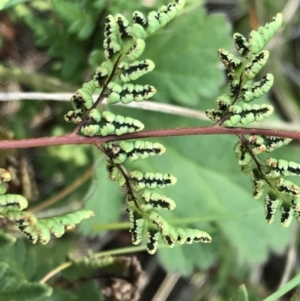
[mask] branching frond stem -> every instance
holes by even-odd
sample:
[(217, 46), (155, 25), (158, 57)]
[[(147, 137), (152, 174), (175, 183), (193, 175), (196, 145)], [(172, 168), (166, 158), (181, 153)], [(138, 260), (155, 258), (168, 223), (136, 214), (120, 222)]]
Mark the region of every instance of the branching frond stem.
[(126, 183), (125, 186), (127, 190), (127, 191), (131, 197), (131, 199), (134, 203), (137, 208), (138, 208), (141, 213), (143, 213), (143, 211), (140, 207), (137, 201), (132, 188), (131, 185), (127, 172), (126, 173), (124, 166), (120, 164), (116, 164), (117, 168), (119, 169), (122, 174), (124, 178)]
[(164, 129), (144, 131), (127, 134), (120, 136), (112, 135), (103, 137), (103, 136), (88, 137), (80, 136), (76, 134), (71, 134), (54, 137), (45, 137), (25, 139), (15, 140), (0, 140), (0, 149), (10, 149), (31, 148), (52, 146), (59, 145), (78, 145), (83, 144), (98, 145), (105, 142), (113, 141), (148, 138), (161, 137), (183, 136), (196, 135), (251, 135), (273, 136), (277, 137), (288, 138), (295, 140), (300, 140), (300, 131), (292, 131), (272, 129), (244, 128), (239, 127), (231, 128), (222, 127), (215, 125), (211, 126)]
[(89, 112), (93, 109), (97, 108), (97, 106), (101, 104), (101, 103), (107, 96), (106, 94), (107, 86), (112, 80), (114, 78), (119, 61), (121, 57), (122, 56), (119, 56), (114, 65), (111, 73), (109, 77), (105, 83), (102, 90), (97, 99), (94, 103), (91, 109), (88, 110), (85, 115), (81, 122), (76, 126), (71, 135), (76, 135), (84, 123), (86, 122), (89, 115)]
[(250, 149), (248, 144), (249, 144), (248, 140), (242, 135), (237, 135), (243, 144), (249, 154), (252, 158), (255, 163), (258, 170), (263, 179), (267, 182), (270, 187), (274, 188), (272, 184), (270, 182), (266, 177), (265, 174), (262, 169), (262, 166), (257, 157), (255, 154), (254, 155), (251, 149)]

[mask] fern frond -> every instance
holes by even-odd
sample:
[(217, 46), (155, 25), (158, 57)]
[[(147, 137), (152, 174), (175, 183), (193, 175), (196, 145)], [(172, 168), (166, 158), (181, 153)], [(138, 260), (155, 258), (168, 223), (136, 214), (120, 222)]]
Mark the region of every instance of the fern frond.
[(0, 198), (0, 214), (8, 210), (20, 210), (20, 211), (28, 207), (28, 201), (21, 195), (8, 194), (6, 195), (1, 195)]
[[(104, 136), (113, 134), (122, 135), (143, 129), (142, 123), (138, 126), (116, 126), (109, 120), (104, 124), (87, 117), (91, 115), (89, 111), (95, 109), (92, 98), (92, 95), (96, 88), (102, 89), (101, 94), (107, 96), (108, 103), (113, 104), (120, 101), (126, 104), (135, 101), (140, 101), (151, 98), (156, 91), (154, 87), (147, 85), (143, 86), (130, 84), (130, 81), (135, 80), (153, 70), (155, 66), (151, 60), (147, 59), (140, 61), (135, 60), (143, 53), (145, 46), (144, 39), (151, 34), (168, 23), (180, 10), (184, 4), (184, 0), (179, 0), (162, 7), (156, 12), (150, 12), (146, 18), (142, 13), (136, 12), (133, 15), (133, 21), (132, 25), (122, 14), (112, 15), (108, 15), (105, 19), (103, 48), (106, 59), (96, 71), (92, 81), (83, 84), (82, 88), (77, 91), (71, 99), (74, 110), (69, 112), (65, 115), (65, 120), (79, 125), (81, 133), (86, 136), (91, 136), (100, 135)], [(122, 85), (114, 81), (113, 80), (118, 79), (126, 84)], [(103, 112), (104, 119), (108, 113)], [(102, 99), (98, 100), (97, 105), (98, 105)], [(126, 117), (130, 124), (131, 121)]]
[(260, 27), (256, 30), (251, 31), (249, 38), (249, 49), (250, 53), (254, 55), (258, 53), (266, 46), (269, 41), (280, 27), (282, 24), (282, 14), (278, 13), (271, 21), (264, 26)]
[(130, 172), (130, 178), (132, 182), (133, 188), (134, 190), (139, 191), (145, 189), (145, 188), (150, 189), (160, 188), (164, 188), (171, 185), (175, 185), (177, 181), (177, 180), (173, 175), (169, 174), (155, 173), (149, 172), (143, 173), (137, 170), (135, 170)]
[[(248, 104), (267, 93), (274, 83), (274, 76), (271, 74), (267, 74), (258, 81), (250, 82), (261, 70), (265, 65), (269, 57), (269, 52), (263, 49), (282, 24), (282, 14), (277, 14), (271, 21), (264, 26), (252, 31), (248, 40), (239, 33), (233, 35), (235, 46), (241, 58), (237, 57), (233, 54), (221, 49), (217, 52), (227, 72), (228, 79), (230, 80), (230, 93), (220, 96), (216, 99), (217, 107), (206, 111), (207, 117), (221, 125), (228, 127), (232, 127), (240, 125), (247, 125), (255, 121), (258, 122), (271, 115), (274, 110), (272, 106), (265, 104), (260, 105), (256, 104)], [(263, 196), (265, 187), (269, 185), (269, 190), (264, 197), (265, 217), (268, 224), (272, 223), (275, 217), (276, 212), (280, 209), (281, 213), (281, 224), (285, 227), (289, 226), (293, 218), (300, 221), (299, 207), (300, 188), (294, 183), (283, 178), (287, 176), (300, 176), (300, 164), (295, 162), (280, 159), (268, 158), (262, 163), (258, 157), (260, 154), (272, 152), (281, 147), (291, 142), (291, 139), (270, 136), (250, 135), (239, 135), (240, 140), (235, 146), (234, 150), (243, 174), (250, 175), (253, 187), (252, 191), (254, 199), (258, 199)], [(243, 106), (239, 105), (240, 101), (246, 103)]]
[[(52, 234), (57, 237), (62, 236), (65, 232), (66, 229), (72, 229), (81, 221), (94, 215), (93, 211), (86, 210), (82, 210), (64, 215), (50, 218), (38, 219), (31, 212), (23, 211), (28, 205), (28, 201), (22, 195), (6, 194), (2, 194), (0, 197), (0, 216), (4, 217), (11, 221), (29, 239), (32, 243), (36, 243), (39, 239), (42, 244), (48, 243)], [(11, 178), (3, 171), (3, 178), (5, 181)]]
[[(96, 71), (92, 81), (83, 85), (71, 99), (74, 110), (67, 113), (65, 119), (79, 125), (81, 134), (91, 137), (97, 135), (105, 136), (110, 135), (121, 135), (143, 130), (144, 126), (140, 121), (132, 118), (114, 114), (109, 111), (99, 112), (96, 107), (102, 99), (95, 104), (92, 103), (92, 93), (99, 87), (101, 91), (100, 98), (105, 95), (109, 104), (114, 104), (120, 102), (127, 104), (133, 101), (142, 101), (153, 96), (156, 91), (154, 87), (149, 85), (142, 86), (130, 83), (154, 69), (155, 65), (151, 60), (147, 59), (141, 61), (135, 60), (143, 53), (145, 46), (145, 38), (167, 24), (182, 8), (185, 0), (178, 0), (173, 3), (163, 6), (157, 11), (152, 11), (146, 16), (139, 12), (133, 12), (133, 25), (121, 14), (107, 16), (105, 22), (103, 47), (106, 59)], [(177, 180), (173, 175), (166, 173), (142, 172), (138, 170), (127, 171), (122, 164), (128, 161), (134, 161), (165, 153), (165, 148), (159, 142), (138, 141), (129, 141), (109, 142), (102, 145), (104, 153), (108, 156), (107, 170), (111, 181), (115, 181), (126, 190), (127, 209), (131, 226), (130, 230), (132, 238), (132, 243), (136, 245), (141, 243), (145, 234), (147, 238), (147, 249), (150, 254), (155, 254), (158, 244), (158, 240), (162, 238), (165, 243), (171, 247), (176, 243), (211, 242), (211, 237), (206, 233), (199, 230), (191, 229), (175, 228), (170, 225), (154, 210), (173, 210), (176, 206), (175, 201), (165, 196), (148, 190), (159, 189), (175, 184)], [(252, 107), (244, 114), (246, 115), (256, 110), (256, 119), (261, 113), (257, 107)], [(228, 59), (228, 64), (239, 65), (230, 55)], [(44, 229), (45, 237), (42, 238), (47, 241), (50, 234)], [(264, 110), (263, 114), (267, 114)]]
[(75, 257), (76, 256), (69, 255), (68, 258), (72, 263), (74, 267), (79, 269), (82, 271), (86, 271), (89, 275), (91, 270), (96, 270), (103, 267), (110, 265), (114, 262), (114, 257), (110, 256), (100, 257), (96, 256), (96, 254), (90, 251), (87, 255), (79, 258)]
[(114, 163), (118, 164), (122, 164), (127, 160), (131, 161), (135, 161), (139, 159), (144, 159), (152, 156), (164, 154), (165, 150), (164, 146), (156, 142), (145, 141), (141, 140), (136, 140), (134, 141), (126, 141), (107, 143), (103, 145), (108, 155)]
[(36, 225), (34, 230), (38, 232), (39, 237), (41, 244), (47, 244), (50, 239), (52, 233), (56, 237), (60, 237), (64, 234), (66, 230), (69, 230), (75, 228), (75, 225), (79, 223), (84, 219), (90, 218), (90, 217), (94, 216), (94, 212), (87, 210), (82, 210), (60, 216), (49, 218), (39, 219)]
[(237, 51), (242, 57), (240, 58), (225, 50), (221, 49), (218, 50), (218, 55), (224, 66), (227, 71), (227, 75), (230, 82), (230, 93), (216, 98), (217, 105), (217, 109), (211, 109), (206, 111), (207, 117), (215, 121), (219, 121), (223, 126), (230, 127), (236, 126), (240, 124), (245, 125), (249, 124), (255, 121), (260, 121), (271, 114), (273, 110), (272, 106), (268, 105), (264, 105), (260, 106), (256, 105), (251, 106), (245, 105), (242, 107), (236, 105), (240, 102), (250, 102), (257, 98), (261, 97), (269, 91), (273, 84), (274, 78), (272, 74), (268, 74), (258, 81), (253, 84), (248, 82), (256, 76), (265, 65), (269, 57), (269, 52), (263, 49), (270, 39), (276, 33), (282, 22), (282, 17), (279, 13), (273, 20), (264, 27), (260, 27), (257, 31), (252, 31), (250, 35), (249, 41), (239, 33), (235, 33), (233, 37)]

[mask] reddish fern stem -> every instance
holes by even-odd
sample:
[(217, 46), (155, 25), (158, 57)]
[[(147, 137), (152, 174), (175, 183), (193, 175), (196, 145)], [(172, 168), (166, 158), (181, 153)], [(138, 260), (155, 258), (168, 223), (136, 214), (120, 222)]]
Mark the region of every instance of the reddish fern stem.
[(148, 138), (177, 136), (198, 135), (222, 135), (226, 134), (233, 135), (242, 134), (240, 135), (257, 134), (255, 135), (273, 136), (286, 138), (290, 138), (296, 140), (300, 140), (300, 131), (292, 131), (269, 129), (245, 128), (227, 128), (214, 125), (213, 126), (180, 128), (166, 129), (152, 130), (133, 133), (120, 136), (112, 135), (104, 137), (100, 136), (91, 137), (87, 137), (71, 134), (55, 137), (45, 137), (28, 139), (14, 140), (0, 140), (0, 149), (7, 149), (28, 148), (43, 147), (59, 145), (82, 144), (98, 145), (105, 142), (111, 141), (135, 139)]

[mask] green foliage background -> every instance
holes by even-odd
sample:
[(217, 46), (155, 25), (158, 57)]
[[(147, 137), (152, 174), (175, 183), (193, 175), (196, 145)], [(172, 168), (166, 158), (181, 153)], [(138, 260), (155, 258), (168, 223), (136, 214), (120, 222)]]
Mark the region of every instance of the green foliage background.
[[(170, 271), (190, 276), (196, 269), (201, 270), (217, 264), (229, 274), (234, 272), (225, 265), (230, 261), (234, 267), (241, 265), (245, 267), (264, 262), (267, 258), (270, 251), (283, 252), (287, 246), (292, 228), (282, 228), (278, 220), (271, 225), (265, 224), (262, 202), (253, 200), (251, 194), (251, 184), (248, 178), (242, 176), (233, 151), (233, 146), (238, 140), (234, 137), (224, 136), (164, 138), (159, 141), (165, 145), (167, 151), (163, 156), (128, 165), (130, 169), (136, 168), (146, 171), (169, 172), (175, 175), (178, 179), (177, 185), (167, 190), (167, 195), (177, 202), (177, 211), (164, 214), (170, 221), (183, 219), (184, 224), (196, 226), (212, 234), (214, 243), (207, 245), (200, 244), (159, 250), (159, 261)], [(207, 15), (202, 1), (189, 0), (182, 14), (162, 30), (147, 40), (147, 47), (143, 57), (153, 60), (156, 65), (155, 70), (142, 78), (138, 83), (154, 85), (158, 91), (153, 100), (203, 110), (213, 107), (215, 97), (223, 93), (226, 84), (216, 52), (220, 48), (232, 50), (231, 26), (223, 14)], [(133, 10), (149, 11), (148, 7), (143, 7), (140, 1), (106, 1), (102, 0), (70, 1), (66, 0), (28, 1), (13, 0), (7, 2), (3, 7), (5, 13), (16, 23), (27, 27), (32, 34), (39, 49), (47, 54), (50, 60), (45, 73), (73, 86), (78, 86), (89, 77), (103, 58), (102, 49), (104, 16), (110, 13), (121, 13), (128, 17)], [(96, 218), (85, 221), (79, 228), (82, 235), (93, 236), (104, 235), (96, 230), (100, 225), (119, 222), (124, 202), (122, 192), (115, 184), (108, 181), (105, 169), (105, 160), (102, 154), (89, 148), (58, 148), (42, 151), (34, 161), (39, 167), (39, 172), (47, 175), (51, 182), (56, 173), (52, 166), (52, 160), (59, 160), (63, 167), (64, 187), (81, 174), (84, 165), (95, 164), (95, 174), (92, 182), (65, 200), (64, 204), (70, 204), (75, 200), (87, 199), (85, 207), (95, 212)], [(74, 241), (62, 238), (60, 242), (56, 242), (48, 251), (53, 262), (44, 262), (39, 255), (41, 251), (40, 247), (27, 246), (20, 240), (16, 243), (7, 246), (1, 250), (0, 262), (6, 258), (10, 268), (25, 280), (34, 282), (64, 260)], [(144, 122), (147, 129), (169, 128), (208, 125), (208, 122), (152, 112), (119, 108), (112, 108), (116, 112), (129, 115)], [(95, 282), (80, 287), (76, 293), (55, 289), (53, 295), (42, 300), (79, 300), (87, 291), (92, 294), (91, 300), (101, 300)], [(10, 123), (14, 131), (20, 136), (25, 135), (23, 128), (17, 127), (40, 110), (42, 105), (32, 105), (31, 111), (24, 114), (23, 110), (17, 113), (18, 123)], [(52, 133), (63, 133), (68, 131), (68, 126), (59, 121), (70, 105), (63, 105), (64, 110), (57, 115), (55, 128), (51, 129)], [(220, 276), (218, 289), (223, 293), (220, 300), (228, 299), (232, 291)], [(282, 157), (297, 161), (297, 152), (291, 147), (285, 147)], [(156, 3), (155, 8), (168, 2), (161, 0)], [(49, 159), (48, 163), (41, 164), (45, 156)], [(18, 251), (21, 256), (12, 256)], [(243, 279), (242, 273), (235, 272)], [(10, 248), (7, 254), (5, 248)]]

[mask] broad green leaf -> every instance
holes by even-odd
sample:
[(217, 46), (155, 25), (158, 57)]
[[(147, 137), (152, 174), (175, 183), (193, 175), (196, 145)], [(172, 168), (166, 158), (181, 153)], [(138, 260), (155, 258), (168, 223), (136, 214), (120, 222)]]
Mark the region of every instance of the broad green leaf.
[(16, 264), (22, 268), (25, 263), (26, 257), (26, 253), (25, 240), (23, 239), (19, 239), (15, 244), (13, 248), (12, 248), (15, 254), (13, 255), (16, 261)]
[(235, 293), (230, 300), (231, 301), (248, 301), (248, 295), (247, 290), (245, 286), (246, 285), (241, 285)]
[(9, 267), (9, 265), (5, 262), (0, 261), (0, 281), (1, 279), (4, 275)]
[(23, 280), (19, 280), (12, 276), (4, 276), (1, 281), (0, 286), (0, 294), (1, 298), (6, 298), (3, 300), (10, 300), (27, 301), (36, 300), (36, 299), (49, 296), (52, 292), (52, 288), (45, 284), (35, 283), (31, 283)]
[(15, 273), (15, 269), (10, 267), (6, 262), (0, 262), (0, 279), (1, 277), (0, 286), (0, 294), (1, 300), (11, 300), (24, 301), (35, 300), (39, 298), (49, 296), (52, 292), (52, 288), (45, 284), (31, 282), (21, 279), (17, 273)]
[(8, 234), (3, 232), (4, 231), (0, 231), (0, 249), (6, 247), (6, 246), (10, 246), (14, 244), (16, 242), (16, 238), (15, 238), (12, 236)]
[(68, 290), (64, 290), (59, 288), (55, 288), (54, 290), (53, 288), (53, 294), (52, 292), (51, 296), (45, 298), (45, 297), (38, 300), (36, 301), (79, 301), (79, 299), (77, 297), (77, 292), (72, 292)]
[(10, 270), (14, 272), (14, 276), (25, 281), (30, 281), (34, 282), (39, 280), (52, 269), (66, 260), (67, 254), (74, 245), (74, 237), (66, 235), (63, 239), (53, 240), (52, 245), (53, 246), (33, 245), (25, 239), (19, 239), (14, 245), (5, 247), (0, 249), (0, 260), (5, 261), (9, 266)]
[(174, 248), (163, 248), (159, 249), (158, 254), (160, 260), (163, 264), (166, 269), (171, 272), (179, 272), (184, 275), (189, 275), (193, 272), (195, 267), (202, 269), (206, 269), (213, 264), (215, 260), (216, 250), (215, 246), (212, 244), (194, 244), (190, 245), (175, 246)]
[(207, 109), (209, 104), (204, 101), (214, 99), (217, 95), (219, 88), (224, 82), (224, 75), (218, 68), (219, 60), (217, 54), (218, 48), (230, 48), (232, 43), (229, 38), (230, 32), (230, 26), (224, 15), (207, 15), (202, 7), (200, 6), (192, 10), (182, 14), (176, 18), (164, 29), (160, 30), (158, 34), (147, 39), (147, 47), (143, 57), (148, 58), (154, 61), (156, 66), (154, 71), (143, 77), (141, 81), (148, 84), (154, 85), (158, 91), (154, 99), (167, 103), (174, 101), (184, 105)]
[(28, 2), (31, 0), (1, 0), (0, 3), (0, 10), (5, 9), (7, 9), (19, 4)]
[[(38, 281), (44, 277), (50, 271), (66, 261), (67, 257), (67, 254), (69, 254), (77, 241), (77, 237), (72, 235), (67, 234), (63, 238), (51, 241), (53, 242), (46, 246), (38, 244), (36, 245), (29, 245), (27, 248), (28, 252), (27, 253), (28, 260), (31, 261), (31, 267), (32, 269), (36, 268), (35, 275), (31, 275), (28, 271), (27, 263), (25, 263), (24, 270), (27, 274), (26, 273), (27, 278), (31, 277), (30, 280), (34, 281)], [(30, 252), (33, 252), (36, 260), (30, 259)]]
[(193, 269), (193, 260), (190, 260), (190, 258), (186, 258), (186, 256), (183, 251), (183, 247), (177, 247), (177, 246), (171, 249), (164, 248), (160, 249), (158, 253), (159, 257), (160, 260), (167, 269), (172, 272), (176, 272), (180, 271), (183, 275), (188, 275), (192, 273)]
[(26, 275), (28, 279), (33, 280), (37, 273), (37, 270), (38, 260), (35, 248), (29, 248), (31, 249), (27, 250), (26, 256), (26, 260), (24, 264), (24, 272)]
[[(114, 15), (119, 13), (122, 12), (127, 12), (128, 19), (135, 10), (137, 10), (141, 11), (142, 9), (142, 2), (140, 1), (135, 1), (121, 0), (117, 0), (115, 1), (109, 1), (109, 2), (105, 4), (110, 6), (107, 8), (109, 9), (109, 13)], [(166, 3), (165, 1), (164, 5)]]
[(118, 220), (120, 215), (121, 209), (121, 204), (126, 202), (121, 195), (121, 189), (117, 183), (113, 183), (109, 181), (108, 176), (106, 169), (106, 160), (102, 157), (100, 163), (96, 163), (94, 179), (90, 189), (86, 197), (85, 209), (92, 210), (95, 214), (95, 218), (86, 220), (85, 223), (79, 225), (80, 231), (87, 235), (90, 234), (93, 229), (94, 225), (101, 223), (114, 222)]
[(26, 254), (26, 250), (24, 244), (24, 240), (22, 239), (18, 239), (15, 244), (9, 246), (9, 245), (0, 249), (0, 259), (4, 261), (9, 265), (9, 269), (14, 272), (14, 273), (18, 278), (19, 279), (26, 279), (26, 277), (23, 271), (23, 266)]

